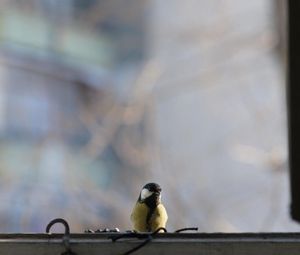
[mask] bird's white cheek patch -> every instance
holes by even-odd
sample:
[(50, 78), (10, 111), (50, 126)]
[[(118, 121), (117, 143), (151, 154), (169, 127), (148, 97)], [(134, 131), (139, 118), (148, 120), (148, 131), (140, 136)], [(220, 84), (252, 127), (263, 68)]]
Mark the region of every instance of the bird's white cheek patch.
[(141, 199), (143, 200), (152, 195), (154, 193), (152, 192), (151, 192), (147, 189), (143, 188), (145, 189), (142, 189), (141, 194)]

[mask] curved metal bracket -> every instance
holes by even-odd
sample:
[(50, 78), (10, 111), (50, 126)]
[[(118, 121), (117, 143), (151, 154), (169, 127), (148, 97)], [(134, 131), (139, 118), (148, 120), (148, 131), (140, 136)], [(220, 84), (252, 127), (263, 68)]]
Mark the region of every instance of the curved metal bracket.
[(46, 228), (46, 233), (51, 234), (50, 230), (53, 225), (57, 223), (59, 223), (63, 224), (65, 228), (65, 232), (63, 238), (62, 238), (64, 246), (65, 246), (66, 249), (67, 250), (60, 255), (75, 255), (75, 253), (71, 250), (70, 245), (70, 229), (69, 225), (66, 220), (65, 220), (61, 218), (57, 218), (51, 221), (50, 221)]

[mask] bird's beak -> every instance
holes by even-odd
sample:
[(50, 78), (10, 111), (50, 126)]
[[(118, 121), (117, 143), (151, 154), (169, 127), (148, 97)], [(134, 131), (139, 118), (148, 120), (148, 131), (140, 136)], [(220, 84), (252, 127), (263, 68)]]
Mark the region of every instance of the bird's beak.
[(161, 193), (159, 192), (155, 192), (155, 196), (158, 202), (160, 203), (161, 201)]

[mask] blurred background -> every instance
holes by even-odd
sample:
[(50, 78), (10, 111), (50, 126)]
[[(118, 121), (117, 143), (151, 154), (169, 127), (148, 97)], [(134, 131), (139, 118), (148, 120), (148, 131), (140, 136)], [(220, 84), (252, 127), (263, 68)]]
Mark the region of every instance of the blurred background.
[(72, 232), (82, 232), (86, 229), (110, 228), (131, 229), (129, 215), (143, 185), (153, 181), (159, 183), (163, 190), (163, 201), (169, 212), (168, 231), (184, 227), (198, 226), (200, 232), (299, 231), (300, 227), (289, 218), (289, 183), (287, 167), (287, 140), (285, 90), (285, 18), (285, 1), (277, 0), (209, 0), (165, 0), (0, 0), (0, 232), (44, 232), (47, 224), (52, 218), (63, 217), (69, 222)]

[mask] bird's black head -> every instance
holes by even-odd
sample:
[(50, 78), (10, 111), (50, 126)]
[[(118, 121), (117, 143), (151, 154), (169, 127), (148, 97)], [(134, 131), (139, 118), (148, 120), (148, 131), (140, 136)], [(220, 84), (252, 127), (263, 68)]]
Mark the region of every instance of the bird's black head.
[(161, 195), (161, 188), (158, 184), (154, 183), (147, 183), (142, 189), (140, 194), (139, 199), (140, 202), (144, 202), (150, 207), (155, 207), (160, 203)]
[(156, 183), (150, 183), (146, 184), (143, 188), (144, 189), (146, 189), (150, 191), (151, 192), (156, 192), (160, 193), (161, 191), (161, 187)]

